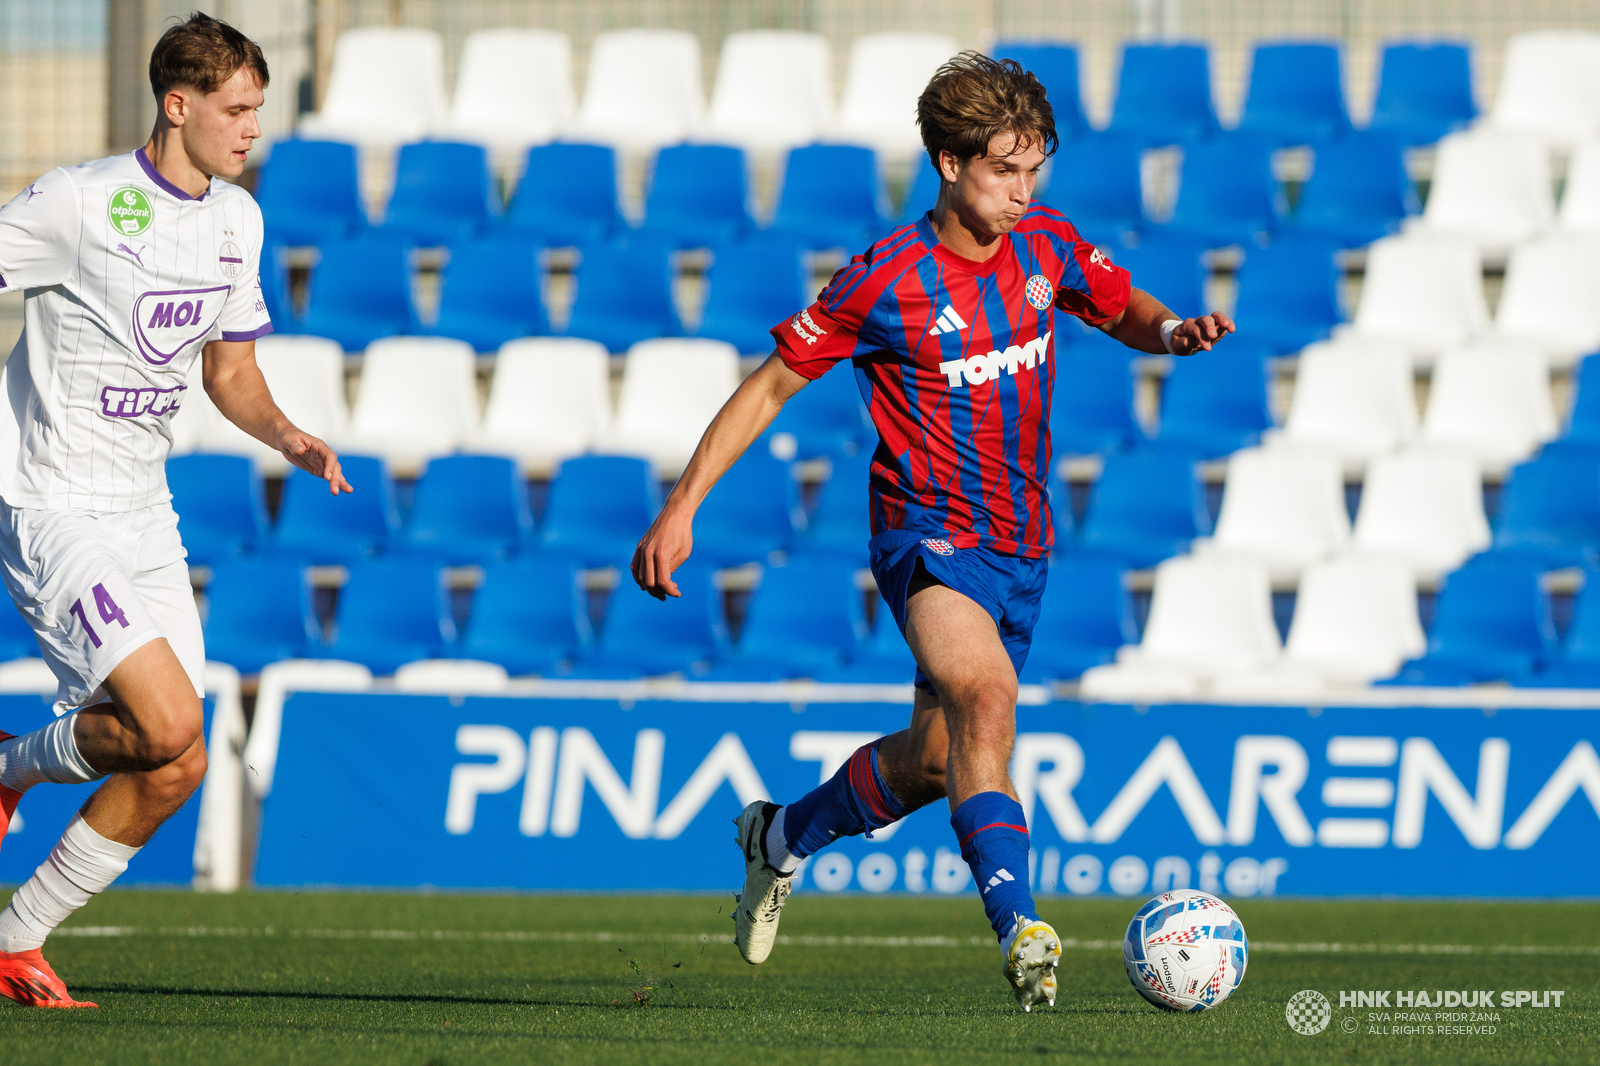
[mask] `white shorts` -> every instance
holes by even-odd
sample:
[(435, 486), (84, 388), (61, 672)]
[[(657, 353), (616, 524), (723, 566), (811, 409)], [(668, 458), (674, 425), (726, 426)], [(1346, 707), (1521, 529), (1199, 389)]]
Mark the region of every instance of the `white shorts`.
[(36, 634), (43, 656), (60, 682), (54, 709), (58, 715), (108, 699), (102, 685), (113, 669), (133, 651), (159, 636), (166, 639), (200, 695), (204, 696), (204, 652), (200, 620), (174, 510), (166, 503), (127, 512), (15, 508), (0, 500), (0, 565), (7, 591)]

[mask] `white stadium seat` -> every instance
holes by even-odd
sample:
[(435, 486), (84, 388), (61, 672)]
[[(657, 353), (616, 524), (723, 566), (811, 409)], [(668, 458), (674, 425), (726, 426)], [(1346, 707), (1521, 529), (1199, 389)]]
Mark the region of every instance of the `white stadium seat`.
[(1600, 234), (1557, 233), (1512, 251), (1494, 321), (1495, 336), (1532, 340), (1548, 353), (1552, 366), (1567, 370), (1582, 356), (1600, 347)]
[(682, 471), (706, 427), (738, 384), (738, 352), (726, 342), (696, 339), (659, 339), (636, 343), (628, 353), (615, 422), (597, 445), (597, 450), (615, 454), (641, 455), (652, 460), (664, 476), (671, 476)]
[(1441, 351), (1485, 334), (1489, 327), (1489, 314), (1483, 288), (1481, 256), (1473, 246), (1460, 240), (1427, 234), (1416, 233), (1379, 239), (1369, 246), (1364, 281), (1353, 322), (1335, 333), (1336, 338), (1353, 337), (1387, 339), (1403, 343), (1421, 363), (1428, 363)]
[[(312, 336), (270, 335), (256, 341), (256, 360), (275, 402), (296, 426), (339, 447), (350, 419), (345, 394), (344, 354), (338, 342)], [(255, 439), (218, 414), (200, 428), (194, 450), (252, 457), (258, 470), (266, 476), (282, 476), (290, 466), (281, 452)], [(189, 391), (195, 391), (199, 384), (197, 373)]]
[(1434, 370), (1429, 400), (1422, 424), (1421, 440), (1458, 448), (1475, 457), (1485, 472), (1499, 472), (1531, 455), (1542, 443), (1555, 437), (1558, 427), (1550, 390), (1548, 361), (1541, 349), (1528, 343), (1496, 340), (1448, 352), (1440, 358)]
[(1447, 135), (1439, 143), (1432, 183), (1423, 215), (1413, 224), (1416, 231), (1458, 236), (1472, 243), (1486, 254), (1501, 255), (1516, 244), (1550, 228), (1556, 215), (1548, 150), (1535, 137), (1514, 131), (1480, 129)]
[(414, 475), (428, 459), (453, 452), (476, 430), (478, 419), (474, 352), (468, 343), (444, 338), (393, 337), (376, 341), (368, 347), (363, 362), (361, 380), (348, 430), (342, 442), (345, 452), (382, 457), (398, 476)]
[(701, 124), (704, 112), (699, 41), (692, 33), (673, 30), (628, 29), (602, 33), (596, 37), (590, 50), (585, 90), (574, 128), (577, 134), (627, 151), (644, 152), (683, 140)]
[(370, 27), (344, 31), (337, 40), (329, 83), (320, 112), (303, 117), (298, 130), (303, 137), (349, 141), (367, 148), (384, 149), (419, 139), (435, 128), (446, 114), (442, 41), (438, 33), (426, 29)]
[(217, 422), (224, 420), (204, 389), (200, 367), (195, 366), (187, 382), (182, 402), (177, 413), (172, 416), (169, 427), (173, 442), (170, 454), (177, 455), (200, 450), (202, 437), (207, 436)]
[(1600, 139), (1591, 139), (1580, 144), (1573, 152), (1567, 167), (1564, 189), (1558, 214), (1558, 224), (1563, 230), (1587, 232), (1600, 231)]
[(1292, 578), (1307, 566), (1343, 550), (1349, 539), (1350, 525), (1344, 501), (1342, 468), (1337, 456), (1323, 449), (1282, 446), (1241, 449), (1229, 458), (1222, 506), (1213, 537), (1195, 542), (1196, 553), (1207, 555), (1222, 554), (1248, 557), (1269, 568), (1275, 577)]
[(500, 664), (474, 660), (454, 659), (416, 660), (400, 666), (394, 674), (393, 683), (396, 691), (407, 693), (456, 696), (463, 695), (491, 695), (505, 693), (509, 684), (508, 672)]
[(502, 156), (518, 154), (531, 145), (551, 141), (572, 123), (575, 108), (572, 85), (571, 42), (565, 33), (534, 29), (493, 29), (470, 33), (463, 47), (456, 87), (449, 114), (438, 131), (442, 137), (486, 145)]
[(1476, 461), (1465, 453), (1451, 449), (1422, 446), (1375, 460), (1367, 470), (1353, 534), (1353, 547), (1362, 553), (1390, 555), (1408, 565), (1418, 580), (1432, 583), (1490, 544), (1491, 535), (1483, 506), (1481, 477)]
[(706, 140), (733, 144), (751, 151), (773, 152), (812, 142), (833, 120), (830, 45), (821, 34), (782, 30), (757, 30), (730, 34), (724, 39), (707, 121), (700, 134)]
[(1507, 39), (1497, 96), (1485, 124), (1535, 134), (1552, 146), (1565, 148), (1600, 132), (1600, 34), (1567, 30), (1543, 30), (1516, 34)]
[(952, 37), (931, 33), (892, 32), (861, 35), (852, 44), (847, 75), (834, 134), (838, 140), (868, 145), (887, 157), (911, 158), (922, 148), (915, 120), (916, 101), (938, 67), (957, 53), (959, 47)]
[(1283, 429), (1269, 436), (1269, 442), (1315, 446), (1339, 456), (1347, 472), (1357, 472), (1375, 457), (1399, 449), (1415, 435), (1419, 424), (1410, 356), (1402, 347), (1376, 341), (1365, 344), (1322, 342), (1308, 346), (1299, 357), (1292, 400)]
[(507, 342), (498, 354), (482, 426), (463, 446), (476, 453), (504, 455), (517, 459), (527, 474), (549, 473), (563, 458), (584, 453), (608, 427), (611, 419), (609, 395), (609, 357), (603, 344), (576, 338), (524, 338)]

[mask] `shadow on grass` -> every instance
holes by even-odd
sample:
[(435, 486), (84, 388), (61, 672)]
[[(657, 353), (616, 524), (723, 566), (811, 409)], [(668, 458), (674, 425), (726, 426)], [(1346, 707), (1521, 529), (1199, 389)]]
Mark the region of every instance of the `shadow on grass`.
[[(233, 989), (148, 985), (103, 984), (74, 986), (75, 993), (90, 994), (172, 995), (225, 998), (302, 1000), (407, 1004), (426, 1003), (446, 1005), (523, 1006), (588, 1008), (601, 1010), (634, 1009), (634, 1004), (504, 997), (486, 997), (427, 994), (342, 993), (287, 990)], [(727, 1007), (662, 1003), (652, 1000), (648, 1005), (638, 1009), (715, 1011), (738, 1009)]]

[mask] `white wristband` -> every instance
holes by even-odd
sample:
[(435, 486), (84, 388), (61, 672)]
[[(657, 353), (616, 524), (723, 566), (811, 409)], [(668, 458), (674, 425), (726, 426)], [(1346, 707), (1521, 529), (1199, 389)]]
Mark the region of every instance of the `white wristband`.
[(1164, 346), (1170, 354), (1175, 354), (1173, 347), (1172, 337), (1175, 330), (1182, 324), (1181, 320), (1170, 319), (1163, 322), (1160, 328), (1160, 335)]

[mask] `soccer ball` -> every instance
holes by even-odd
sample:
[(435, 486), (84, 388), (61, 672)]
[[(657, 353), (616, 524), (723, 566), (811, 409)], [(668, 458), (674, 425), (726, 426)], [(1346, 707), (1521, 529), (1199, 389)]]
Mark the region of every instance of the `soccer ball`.
[(1242, 925), (1234, 911), (1220, 899), (1196, 890), (1176, 890), (1159, 895), (1142, 906), (1131, 920), (1123, 941), (1124, 966), (1134, 987), (1154, 1006), (1173, 1011), (1203, 1011), (1222, 1003), (1242, 982), (1248, 958), (1248, 941)]

